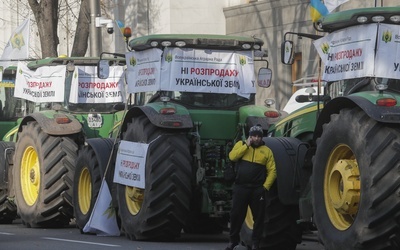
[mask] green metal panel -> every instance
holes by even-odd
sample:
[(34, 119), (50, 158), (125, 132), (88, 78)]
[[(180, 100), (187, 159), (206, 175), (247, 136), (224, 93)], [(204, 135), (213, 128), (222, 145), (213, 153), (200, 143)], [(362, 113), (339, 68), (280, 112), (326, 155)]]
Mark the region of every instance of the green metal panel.
[(238, 125), (238, 111), (226, 111), (194, 110), (189, 110), (190, 114), (194, 123), (201, 123), (199, 132), (202, 140), (205, 139), (211, 139), (215, 140), (226, 139), (233, 139), (236, 133)]

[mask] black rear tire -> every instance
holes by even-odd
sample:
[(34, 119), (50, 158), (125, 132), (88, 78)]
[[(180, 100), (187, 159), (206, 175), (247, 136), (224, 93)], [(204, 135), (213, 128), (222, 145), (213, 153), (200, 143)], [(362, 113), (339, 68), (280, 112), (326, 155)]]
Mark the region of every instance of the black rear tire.
[(74, 171), (69, 167), (74, 166), (74, 160), (76, 159), (77, 145), (71, 137), (61, 136), (52, 136), (43, 132), (37, 122), (33, 121), (23, 126), (16, 145), (13, 172), (15, 183), (15, 194), (18, 213), (26, 227), (61, 227), (69, 224), (72, 214), (72, 208), (61, 195), (66, 192), (72, 192), (72, 184), (71, 171)]
[(73, 189), (73, 202), (74, 214), (77, 226), (83, 234), (83, 229), (90, 217), (97, 199), (101, 184), (101, 175), (98, 160), (92, 148), (87, 145), (78, 152), (78, 156), (76, 161), (76, 165)]
[[(299, 217), (299, 213), (298, 206), (294, 205), (286, 205), (282, 204), (278, 196), (276, 181), (275, 183), (267, 193), (266, 198), (264, 224), (263, 235), (259, 246), (260, 249), (277, 250), (294, 250), (302, 240), (302, 229), (296, 222)], [(241, 238), (242, 244), (251, 247), (252, 242), (251, 237), (253, 225), (253, 220), (249, 209), (241, 230)]]
[[(145, 177), (145, 190), (119, 184), (117, 190), (119, 213), (122, 223), (122, 230), (129, 239), (134, 240), (172, 240), (179, 236), (189, 214), (190, 202), (192, 192), (191, 187), (191, 178), (192, 174), (191, 165), (191, 157), (189, 149), (189, 141), (185, 135), (175, 131), (169, 131), (157, 127), (150, 123), (146, 116), (141, 116), (132, 119), (132, 122), (127, 124), (127, 130), (123, 136), (123, 140), (135, 142), (142, 142), (151, 143), (149, 147), (149, 153), (146, 164)], [(130, 194), (139, 194), (134, 202)]]
[(331, 121), (324, 125), (322, 135), (317, 141), (317, 149), (314, 161), (312, 187), (314, 216), (319, 236), (327, 249), (400, 249), (400, 216), (398, 191), (400, 186), (400, 176), (398, 164), (400, 159), (400, 129), (397, 124), (386, 124), (377, 122), (372, 119), (360, 108), (342, 109), (339, 114), (331, 114)]
[(0, 172), (1, 170), (0, 176), (2, 177), (0, 187), (0, 224), (9, 224), (17, 218), (17, 208), (14, 201), (15, 197), (10, 197), (11, 186), (13, 182), (12, 173), (12, 164), (8, 164), (12, 161), (12, 155), (14, 151), (15, 145), (13, 142), (0, 142)]

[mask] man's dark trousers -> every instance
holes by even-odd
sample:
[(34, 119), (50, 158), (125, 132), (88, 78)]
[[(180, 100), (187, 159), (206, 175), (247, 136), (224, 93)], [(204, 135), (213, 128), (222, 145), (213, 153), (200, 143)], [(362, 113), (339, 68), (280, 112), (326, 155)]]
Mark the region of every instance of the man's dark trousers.
[(254, 222), (253, 228), (252, 239), (252, 245), (258, 245), (260, 241), (262, 236), (264, 220), (265, 208), (265, 191), (263, 186), (255, 187), (250, 187), (243, 185), (234, 184), (233, 188), (232, 207), (231, 211), (230, 234), (230, 242), (235, 243), (240, 243), (240, 230), (246, 216), (248, 206), (250, 206)]

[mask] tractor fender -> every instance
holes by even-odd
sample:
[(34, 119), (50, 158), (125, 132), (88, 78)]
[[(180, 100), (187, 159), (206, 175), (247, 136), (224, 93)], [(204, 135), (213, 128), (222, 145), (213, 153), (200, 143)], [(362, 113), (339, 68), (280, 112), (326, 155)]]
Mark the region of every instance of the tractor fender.
[(326, 104), (322, 110), (317, 121), (315, 130), (314, 135), (314, 141), (321, 136), (322, 132), (322, 126), (330, 121), (331, 114), (338, 114), (341, 109), (358, 107), (362, 109), (368, 116), (376, 121), (386, 123), (400, 123), (400, 107), (396, 106), (392, 107), (383, 107), (375, 105), (365, 98), (358, 96), (346, 96), (344, 97), (338, 97), (333, 99)]
[(75, 134), (81, 132), (82, 126), (80, 122), (75, 118), (69, 115), (63, 114), (58, 114), (61, 116), (66, 116), (70, 119), (70, 123), (61, 124), (57, 123), (55, 118), (59, 115), (56, 113), (51, 118), (41, 113), (33, 113), (23, 118), (19, 126), (18, 132), (21, 132), (22, 126), (26, 124), (31, 121), (37, 121), (41, 128), (46, 134), (53, 135), (66, 135)]
[(115, 140), (116, 139), (108, 138), (90, 138), (85, 141), (85, 142), (88, 146), (92, 148), (95, 153), (99, 166), (101, 175), (103, 178), (106, 171), (108, 163), (109, 163), (111, 154)]
[(308, 179), (310, 176), (303, 176), (306, 171), (303, 171), (305, 154), (308, 149), (308, 144), (301, 141), (295, 138), (289, 137), (264, 137), (263, 140), (266, 146), (272, 150), (275, 161), (277, 173), (277, 183), (279, 199), (284, 205), (296, 205), (299, 203), (300, 191), (303, 179)]
[[(166, 115), (158, 113), (156, 110), (151, 107), (147, 106), (138, 106), (131, 108), (126, 114), (122, 126), (121, 131), (126, 131), (127, 123), (131, 121), (132, 118), (143, 114), (146, 115), (152, 124), (158, 127), (164, 128), (175, 129), (189, 129), (193, 127), (193, 123), (191, 118), (189, 114), (170, 114)], [(162, 122), (167, 121), (165, 120), (172, 121), (177, 121), (181, 122), (181, 126), (177, 127), (172, 127), (163, 125)]]

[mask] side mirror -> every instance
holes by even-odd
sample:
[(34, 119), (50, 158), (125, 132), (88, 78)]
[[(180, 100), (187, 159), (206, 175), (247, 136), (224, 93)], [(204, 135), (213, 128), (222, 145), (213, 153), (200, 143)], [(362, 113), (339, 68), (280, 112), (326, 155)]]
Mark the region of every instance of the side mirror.
[(271, 84), (272, 74), (272, 70), (268, 68), (260, 68), (258, 74), (258, 78), (257, 82), (259, 87), (268, 88)]
[(109, 62), (108, 60), (99, 60), (98, 64), (97, 65), (97, 72), (98, 78), (103, 79), (105, 79), (109, 77), (109, 73), (110, 69)]
[(288, 40), (286, 40), (282, 43), (281, 48), (281, 59), (282, 63), (288, 65), (292, 65), (294, 61), (294, 53), (293, 42)]

